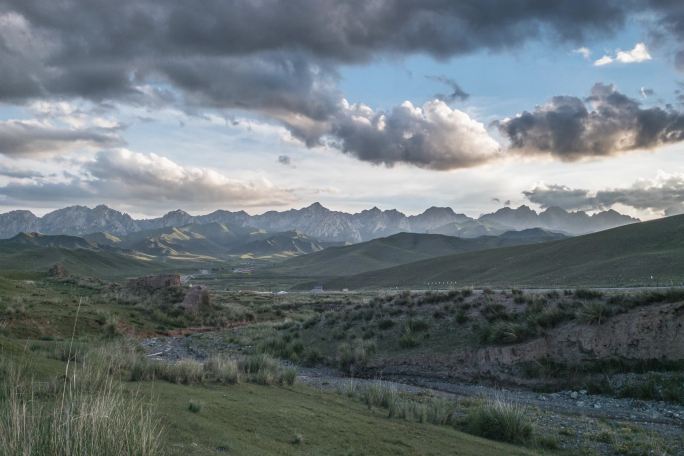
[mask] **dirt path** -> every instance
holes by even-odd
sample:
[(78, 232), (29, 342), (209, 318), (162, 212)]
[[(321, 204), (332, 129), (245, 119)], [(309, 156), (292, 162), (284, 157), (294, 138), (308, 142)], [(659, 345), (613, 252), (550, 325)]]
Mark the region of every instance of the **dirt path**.
[[(591, 447), (599, 454), (619, 454), (612, 449), (616, 442), (601, 441), (596, 435), (600, 430), (630, 426), (658, 436), (672, 446), (674, 453), (661, 453), (684, 455), (684, 406), (664, 402), (646, 401), (589, 394), (585, 391), (563, 391), (547, 394), (542, 394), (522, 389), (502, 388), (481, 384), (445, 381), (441, 379), (422, 377), (399, 376), (371, 378), (350, 378), (337, 370), (325, 367), (308, 368), (298, 367), (298, 382), (321, 390), (340, 391), (351, 387), (360, 388), (379, 381), (402, 392), (415, 394), (420, 393), (456, 399), (465, 398), (500, 398), (529, 407), (537, 426), (563, 436), (560, 443), (563, 448)], [(157, 337), (141, 341), (142, 346), (149, 357), (160, 360), (173, 361), (183, 358), (206, 359), (210, 354), (222, 352), (237, 355), (243, 351), (241, 346), (218, 341), (209, 348), (199, 348), (191, 336)]]

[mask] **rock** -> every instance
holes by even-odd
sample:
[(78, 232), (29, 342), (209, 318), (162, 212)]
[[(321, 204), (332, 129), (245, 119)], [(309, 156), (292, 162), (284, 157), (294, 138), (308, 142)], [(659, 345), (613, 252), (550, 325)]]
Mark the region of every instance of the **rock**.
[(578, 397), (578, 393), (576, 391), (572, 391), (570, 394), (570, 397), (573, 399), (577, 399)]
[(601, 408), (601, 404), (597, 403), (592, 406), (596, 409), (600, 409)]
[(587, 393), (587, 390), (581, 390), (578, 392), (582, 395), (587, 395), (588, 391)]
[(576, 404), (577, 407), (582, 407), (586, 404), (582, 401), (577, 401)]
[(208, 291), (205, 287), (197, 285), (191, 288), (186, 295), (181, 305), (186, 311), (193, 312), (197, 312), (203, 307), (210, 305), (210, 300)]
[(63, 264), (61, 263), (57, 263), (51, 267), (48, 271), (48, 276), (56, 278), (64, 278), (68, 276), (68, 274)]
[(148, 276), (130, 279), (127, 284), (128, 288), (135, 291), (153, 291), (166, 288), (179, 287), (181, 286), (180, 274), (162, 274), (164, 275)]

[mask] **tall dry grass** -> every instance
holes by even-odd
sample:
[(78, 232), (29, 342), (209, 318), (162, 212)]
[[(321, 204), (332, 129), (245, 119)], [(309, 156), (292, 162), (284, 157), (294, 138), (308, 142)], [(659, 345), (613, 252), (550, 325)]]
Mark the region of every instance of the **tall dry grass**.
[(36, 382), (31, 379), (26, 370), (5, 362), (0, 395), (0, 456), (62, 456), (81, 455), (116, 456), (154, 456), (162, 454), (161, 425), (152, 412), (152, 404), (138, 392), (128, 391), (95, 361), (91, 363), (87, 358), (82, 364), (67, 371), (63, 380), (48, 382)]

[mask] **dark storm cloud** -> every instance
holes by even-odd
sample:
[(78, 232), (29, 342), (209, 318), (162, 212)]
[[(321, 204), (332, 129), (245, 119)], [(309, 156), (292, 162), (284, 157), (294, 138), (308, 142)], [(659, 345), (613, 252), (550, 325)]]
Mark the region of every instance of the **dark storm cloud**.
[(587, 33), (606, 31), (622, 24), (625, 18), (625, 2), (609, 0), (598, 3), (590, 0), (561, 0), (554, 2), (541, 2), (533, 0), (431, 0), (423, 1), (381, 0), (370, 2), (363, 0), (204, 0), (201, 5), (185, 0), (65, 0), (57, 2), (45, 2), (41, 0), (3, 0), (0, 10), (17, 12), (43, 31), (56, 32), (67, 50), (60, 53), (61, 59), (86, 60), (95, 56), (126, 57), (152, 51), (167, 53), (231, 55), (248, 54), (267, 50), (302, 49), (320, 57), (348, 61), (359, 61), (378, 51), (425, 52), (444, 57), (481, 48), (498, 49), (507, 48), (542, 34), (544, 26), (562, 39), (580, 39)]
[(189, 57), (185, 59), (177, 59), (159, 64), (159, 71), (163, 72), (174, 87), (181, 89), (187, 104), (200, 107), (253, 109), (270, 113), (297, 113), (316, 120), (325, 119), (337, 109), (337, 104), (341, 96), (336, 89), (337, 77), (336, 72), (328, 65), (320, 65), (307, 59), (301, 53), (285, 53), (279, 52), (238, 57), (209, 58), (203, 57)]
[[(309, 146), (321, 145), (323, 137), (332, 136), (331, 144), (362, 160), (383, 164), (408, 163), (432, 169), (451, 169), (479, 164), (498, 156), (498, 145), (460, 112), (443, 112), (444, 116), (406, 115), (408, 111), (403, 105), (369, 116), (351, 117), (339, 90), (337, 68), (342, 64), (363, 63), (379, 56), (421, 53), (443, 58), (480, 50), (504, 51), (541, 37), (579, 44), (596, 35), (614, 33), (631, 14), (651, 8), (667, 30), (677, 35), (681, 25), (674, 17), (664, 22), (669, 10), (680, 10), (678, 3), (666, 1), (523, 0), (372, 0), (205, 0), (200, 3), (185, 0), (0, 0), (0, 102), (22, 103), (34, 99), (83, 98), (100, 103), (115, 102), (157, 106), (172, 104), (195, 113), (203, 108), (251, 110), (278, 120)], [(589, 112), (580, 99), (556, 97), (548, 113), (527, 113), (505, 130), (517, 147), (547, 150), (566, 160), (586, 155), (585, 146), (592, 147), (591, 155), (611, 154), (617, 134), (611, 121), (601, 122), (602, 110), (613, 110), (620, 123), (636, 115), (639, 135), (633, 147), (646, 147), (677, 140), (678, 124), (679, 113), (657, 109), (648, 110), (613, 104), (618, 95), (608, 95), (597, 110)], [(445, 102), (468, 97), (452, 80), (440, 79), (453, 89), (441, 97)], [(602, 133), (586, 130), (587, 123), (604, 128)], [(577, 132), (586, 134), (582, 141), (572, 138)], [(607, 131), (610, 137), (605, 140), (600, 134)]]
[[(361, 1), (311, 0), (205, 0), (201, 5), (185, 0), (67, 0), (55, 2), (36, 0), (0, 0), (0, 50), (3, 63), (0, 73), (0, 96), (5, 100), (18, 100), (33, 96), (81, 96), (95, 100), (140, 97), (140, 84), (154, 80), (167, 80), (182, 90), (187, 88), (200, 99), (231, 107), (237, 105), (252, 106), (254, 88), (241, 97), (239, 90), (232, 90), (253, 69), (255, 77), (251, 84), (273, 94), (279, 88), (285, 91), (304, 74), (302, 86), (316, 92), (319, 83), (309, 72), (309, 66), (323, 67), (342, 62), (362, 62), (379, 53), (401, 54), (423, 52), (442, 57), (483, 49), (502, 50), (543, 35), (550, 35), (566, 40), (580, 40), (588, 34), (604, 33), (621, 25), (625, 18), (623, 3), (616, 0), (597, 3), (589, 0), (542, 2), (531, 0), (475, 0), (455, 2), (448, 0), (409, 2), (398, 0)], [(254, 60), (235, 73), (224, 73), (237, 61), (224, 59), (249, 56)], [(284, 101), (283, 109), (292, 109), (292, 101), (276, 98), (272, 104)], [(303, 113), (308, 115), (309, 104), (305, 102)], [(204, 85), (208, 91), (197, 94)], [(321, 71), (325, 79), (330, 71)]]
[(553, 97), (547, 104), (538, 107), (532, 112), (524, 112), (512, 118), (498, 122), (499, 131), (510, 140), (512, 149), (528, 154), (548, 153), (563, 160), (570, 161), (592, 156), (605, 156), (636, 149), (647, 149), (684, 140), (684, 114), (671, 108), (664, 109), (659, 107), (643, 109), (638, 102), (617, 91), (613, 86), (599, 83), (592, 88), (591, 95), (585, 100), (568, 96)]
[(639, 210), (648, 210), (669, 215), (684, 213), (684, 174), (670, 174), (662, 173), (654, 179), (639, 181), (628, 187), (602, 190), (594, 192), (582, 189), (575, 189), (558, 185), (542, 186), (523, 192), (528, 199), (544, 208), (553, 207), (560, 207), (567, 210), (594, 210), (605, 209), (617, 204), (632, 207)]
[(450, 78), (443, 76), (439, 76), (428, 75), (426, 78), (439, 82), (451, 88), (451, 93), (447, 94), (438, 94), (434, 95), (434, 98), (444, 101), (448, 102), (452, 102), (456, 100), (463, 101), (467, 100), (470, 95), (462, 89), (458, 83), (454, 80)]
[(93, 128), (85, 129), (63, 129), (35, 122), (11, 120), (0, 122), (0, 154), (13, 157), (47, 154), (51, 154), (68, 151), (81, 147), (109, 147), (122, 145), (123, 141), (118, 135), (118, 129)]
[(657, 39), (661, 40), (666, 37), (672, 37), (678, 48), (674, 56), (674, 64), (680, 71), (684, 71), (684, 48), (681, 43), (684, 42), (684, 3), (679, 0), (649, 0), (647, 3), (649, 7), (653, 9), (657, 16), (655, 24), (652, 27), (653, 34)]

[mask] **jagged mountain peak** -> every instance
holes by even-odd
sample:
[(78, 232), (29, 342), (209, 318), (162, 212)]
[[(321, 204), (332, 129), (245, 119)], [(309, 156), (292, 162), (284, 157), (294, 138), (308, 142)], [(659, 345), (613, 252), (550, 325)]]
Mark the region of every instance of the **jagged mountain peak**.
[(448, 207), (444, 207), (432, 206), (428, 208), (420, 215), (456, 215), (452, 208)]
[(402, 232), (447, 234), (464, 237), (471, 237), (486, 234), (500, 234), (506, 231), (536, 228), (572, 234), (583, 234), (638, 221), (612, 210), (589, 215), (582, 211), (570, 213), (560, 208), (550, 207), (538, 214), (528, 206), (522, 205), (516, 208), (505, 207), (476, 219), (455, 212), (452, 208), (434, 206), (417, 215), (407, 216), (396, 209), (384, 210), (374, 207), (352, 214), (328, 209), (317, 201), (306, 207), (281, 211), (272, 210), (258, 215), (251, 215), (243, 211), (234, 212), (218, 210), (206, 215), (193, 216), (179, 208), (155, 219), (136, 220), (125, 214), (102, 204), (92, 209), (78, 204), (53, 211), (42, 217), (37, 217), (28, 211), (13, 211), (0, 215), (0, 238), (9, 238), (20, 232), (34, 231), (49, 234), (81, 235), (99, 232), (108, 232), (116, 236), (125, 235), (135, 232), (171, 227), (180, 227), (192, 224), (205, 225), (212, 223), (226, 224), (231, 230), (242, 229), (259, 230), (272, 233), (296, 230), (309, 237), (328, 242), (359, 242)]
[(19, 210), (13, 210), (8, 212), (4, 214), (0, 214), (1, 215), (17, 215), (37, 217), (34, 213), (29, 210), (17, 209)]
[(313, 203), (303, 209), (314, 210), (318, 210), (329, 211), (329, 209), (328, 209), (320, 203), (319, 202), (315, 202)]
[(164, 216), (166, 217), (167, 215), (168, 217), (175, 216), (190, 216), (190, 214), (181, 209), (177, 209), (172, 211), (167, 212)]
[(561, 214), (566, 214), (569, 212), (557, 206), (552, 206), (547, 208), (539, 214), (554, 214), (552, 215)]

